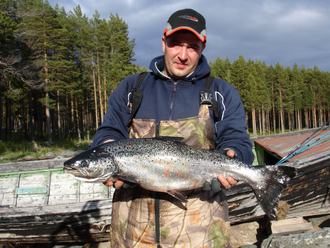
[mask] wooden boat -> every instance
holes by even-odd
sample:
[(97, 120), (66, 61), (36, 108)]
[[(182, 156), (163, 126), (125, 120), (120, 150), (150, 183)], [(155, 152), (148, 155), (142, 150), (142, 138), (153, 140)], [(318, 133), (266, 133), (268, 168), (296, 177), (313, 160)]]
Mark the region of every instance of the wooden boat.
[(0, 165), (0, 242), (43, 243), (91, 242), (109, 241), (108, 229), (110, 224), (113, 188), (107, 187), (102, 184), (84, 183), (73, 179), (67, 174), (63, 172), (63, 162), (66, 160), (55, 160), (57, 159), (28, 162), (22, 162)]
[[(106, 187), (102, 184), (84, 183), (74, 180), (67, 174), (63, 173), (63, 160), (54, 160), (31, 161), (6, 164), (0, 164), (0, 242), (41, 243), (100, 242), (109, 240), (109, 229), (111, 221), (111, 213), (113, 188)], [(291, 206), (285, 218), (330, 214), (330, 195), (329, 191), (330, 185), (330, 135), (288, 161), (296, 161), (295, 167), (299, 175), (291, 180), (287, 188), (283, 190), (281, 201), (285, 202)], [(260, 164), (274, 164), (314, 131), (313, 129), (304, 131), (263, 137), (254, 140), (256, 154)], [(257, 220), (265, 218), (265, 215), (258, 204), (250, 187), (244, 183), (239, 184), (226, 191), (229, 205), (231, 224), (235, 224)]]

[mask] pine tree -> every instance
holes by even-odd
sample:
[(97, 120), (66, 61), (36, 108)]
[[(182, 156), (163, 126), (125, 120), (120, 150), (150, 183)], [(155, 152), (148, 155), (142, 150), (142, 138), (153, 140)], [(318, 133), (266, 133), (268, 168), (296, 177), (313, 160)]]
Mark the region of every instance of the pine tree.
[(96, 73), (97, 77), (95, 86), (94, 87), (96, 91), (94, 94), (96, 94), (99, 100), (98, 104), (99, 108), (99, 114), (101, 123), (103, 123), (103, 117), (104, 113), (103, 106), (103, 102), (102, 98), (103, 98), (101, 83), (101, 62), (100, 62), (102, 54), (103, 49), (102, 48), (103, 44), (102, 43), (102, 31), (100, 31), (100, 24), (101, 20), (100, 19), (100, 15), (97, 10), (96, 10), (93, 16), (93, 18), (90, 22), (94, 32), (94, 36), (93, 39), (94, 43), (93, 47), (94, 49), (94, 53), (96, 57)]
[(53, 73), (50, 79), (54, 83), (48, 88), (57, 93), (56, 94), (56, 107), (57, 117), (58, 137), (58, 141), (61, 142), (62, 131), (61, 118), (61, 96), (65, 96), (68, 86), (68, 84), (74, 75), (72, 75), (72, 71), (74, 71), (73, 50), (72, 44), (73, 40), (72, 32), (69, 27), (68, 22), (67, 16), (64, 8), (60, 9), (57, 4), (55, 9), (57, 16), (57, 21), (59, 22), (60, 28), (54, 30), (54, 47), (52, 57), (52, 61), (53, 67), (52, 69)]
[(230, 74), (231, 68), (231, 63), (228, 57), (227, 55), (226, 60), (224, 60), (218, 57), (215, 59), (213, 63), (210, 60), (209, 65), (211, 69), (211, 75), (214, 77), (216, 77), (228, 82), (230, 82), (231, 79), (230, 78), (231, 72)]
[(115, 87), (126, 77), (131, 74), (136, 72), (135, 65), (131, 62), (135, 61), (133, 49), (135, 45), (134, 39), (130, 40), (128, 36), (128, 25), (117, 15), (110, 14), (110, 19), (108, 23), (110, 31), (110, 42), (109, 46), (110, 54), (109, 61), (106, 66), (107, 68), (107, 78), (110, 78), (107, 81), (107, 91), (112, 92)]
[(286, 86), (286, 76), (284, 70), (282, 66), (278, 61), (275, 66), (276, 83), (275, 84), (275, 105), (279, 115), (279, 124), (281, 128), (281, 132), (283, 133), (285, 132), (284, 113), (284, 105), (283, 107), (284, 101), (284, 89)]
[[(11, 11), (14, 7), (10, 1), (7, 0), (0, 3), (0, 108), (1, 112), (0, 125), (0, 139), (3, 140), (5, 139), (2, 127), (3, 126), (2, 122), (3, 118), (1, 117), (5, 116), (5, 125), (6, 127), (5, 134), (11, 134), (11, 127), (9, 126), (11, 113), (9, 110), (8, 95), (9, 85), (10, 81), (11, 81), (17, 72), (13, 68), (12, 70), (14, 64), (19, 60), (18, 58), (10, 59), (12, 54), (16, 47), (11, 45), (15, 42), (14, 31), (16, 27)], [(6, 108), (3, 107), (3, 96), (6, 102)], [(6, 114), (2, 113), (4, 108), (6, 111)]]
[[(325, 94), (329, 91), (324, 87), (326, 84), (322, 72), (316, 67), (318, 66), (314, 66), (313, 72), (314, 86), (314, 93), (315, 97), (316, 105), (313, 112), (315, 117), (314, 116), (315, 127), (321, 126), (323, 121), (323, 115), (324, 103), (326, 98)], [(318, 116), (319, 118), (316, 117)]]
[(275, 93), (275, 85), (276, 79), (275, 70), (272, 64), (267, 69), (266, 79), (270, 88), (271, 94), (270, 93), (271, 103), (271, 110), (272, 116), (271, 114), (272, 124), (274, 135), (276, 132), (277, 127), (276, 122), (276, 113), (275, 102), (276, 98)]
[(256, 113), (256, 109), (259, 104), (258, 89), (256, 80), (253, 74), (256, 74), (255, 68), (250, 72), (245, 84), (245, 98), (244, 102), (245, 102), (244, 106), (246, 110), (251, 111), (252, 117), (252, 122), (253, 136), (255, 137), (259, 136), (257, 134), (257, 128)]
[[(231, 66), (230, 80), (229, 80), (232, 85), (237, 89), (241, 96), (242, 101), (244, 106), (245, 107), (247, 103), (247, 98), (245, 94), (247, 93), (245, 86), (249, 74), (248, 71), (248, 67), (246, 62), (243, 56), (241, 54), (238, 59), (235, 60)], [(248, 112), (246, 112), (246, 122), (249, 123), (248, 116)]]
[(294, 117), (293, 119), (294, 111), (294, 107), (295, 89), (295, 85), (290, 79), (292, 76), (292, 72), (290, 67), (287, 67), (285, 70), (286, 79), (285, 94), (285, 98), (284, 96), (285, 102), (284, 109), (288, 116), (288, 122), (287, 120), (289, 132), (290, 131), (293, 130), (294, 122)]
[(261, 63), (260, 61), (256, 61), (255, 65), (258, 76), (256, 80), (257, 80), (258, 90), (258, 95), (260, 98), (259, 113), (259, 119), (261, 116), (261, 122), (260, 120), (262, 133), (264, 136), (267, 130), (269, 131), (269, 126), (268, 119), (270, 118), (266, 118), (271, 108), (271, 98), (269, 97), (271, 94), (271, 88), (268, 83), (266, 79), (267, 69), (265, 62)]
[(239, 92), (244, 100), (244, 97), (245, 99), (243, 92), (244, 85), (246, 80), (248, 76), (248, 67), (246, 62), (243, 56), (241, 54), (238, 59), (237, 59), (232, 63), (231, 70), (231, 76), (230, 81), (233, 85)]
[(43, 101), (45, 108), (47, 127), (47, 138), (49, 142), (52, 142), (51, 131), (50, 106), (51, 108), (52, 101), (49, 95), (50, 86), (52, 86), (52, 77), (54, 72), (53, 68), (56, 67), (52, 58), (55, 46), (54, 41), (57, 31), (60, 27), (58, 22), (56, 19), (56, 11), (50, 6), (48, 2), (43, 2), (42, 0), (26, 1), (20, 1), (19, 6), (19, 11), (27, 13), (21, 23), (19, 31), (23, 40), (29, 47), (31, 51), (30, 57), (30, 61), (33, 61), (35, 66), (41, 69), (39, 73), (39, 76), (44, 79), (44, 85), (45, 94)]
[[(68, 16), (70, 27), (70, 31), (73, 35), (72, 46), (74, 53), (75, 71), (72, 71), (71, 75), (70, 86), (72, 86), (68, 90), (70, 101), (70, 122), (74, 127), (74, 129), (80, 139), (80, 126), (78, 109), (78, 99), (76, 102), (76, 97), (80, 98), (81, 106), (86, 112), (81, 114), (83, 115), (82, 119), (86, 118), (86, 121), (81, 121), (88, 123), (89, 127), (88, 110), (90, 105), (89, 102), (89, 96), (90, 88), (95, 86), (94, 48), (95, 32), (88, 19), (82, 12), (80, 5), (78, 5), (71, 11), (70, 11)], [(94, 106), (96, 122), (95, 123), (96, 128), (98, 128), (97, 102), (96, 95), (95, 96)], [(89, 129), (86, 130), (89, 136)], [(94, 90), (94, 94), (96, 94), (96, 90)]]
[(293, 84), (294, 90), (294, 106), (296, 121), (295, 120), (296, 125), (296, 129), (301, 130), (302, 126), (302, 114), (301, 112), (303, 107), (303, 103), (302, 92), (304, 91), (303, 87), (304, 87), (303, 83), (303, 79), (302, 74), (296, 62), (293, 66), (291, 78), (290, 79)]

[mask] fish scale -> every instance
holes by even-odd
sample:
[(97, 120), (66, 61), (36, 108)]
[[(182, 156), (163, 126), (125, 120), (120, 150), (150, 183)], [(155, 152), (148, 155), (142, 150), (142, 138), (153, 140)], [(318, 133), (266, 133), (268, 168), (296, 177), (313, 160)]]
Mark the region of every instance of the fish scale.
[(295, 168), (289, 163), (277, 166), (273, 165), (252, 167), (236, 159), (232, 159), (221, 153), (184, 145), (181, 138), (161, 137), (162, 138), (144, 139), (131, 139), (109, 142), (85, 151), (64, 163), (64, 170), (72, 175), (77, 179), (88, 182), (98, 182), (115, 181), (119, 179), (137, 184), (141, 187), (152, 191), (165, 192), (182, 201), (186, 201), (186, 196), (184, 191), (193, 189), (202, 188), (206, 182), (211, 183), (211, 180), (221, 174), (226, 177), (231, 176), (237, 180), (246, 182), (252, 188), (261, 207), (268, 216), (275, 218), (276, 207), (280, 197), (281, 191), (295, 174)]

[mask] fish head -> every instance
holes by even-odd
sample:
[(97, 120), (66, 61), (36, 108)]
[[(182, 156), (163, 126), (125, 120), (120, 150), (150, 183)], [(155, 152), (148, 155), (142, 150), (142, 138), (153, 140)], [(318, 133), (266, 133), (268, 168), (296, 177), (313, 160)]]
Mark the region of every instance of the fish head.
[(99, 146), (91, 149), (87, 150), (68, 160), (64, 164), (64, 171), (68, 173), (76, 179), (81, 181), (90, 182), (105, 182), (111, 180), (116, 180), (112, 176), (116, 170), (116, 167), (114, 163), (113, 158), (109, 152), (103, 146)]

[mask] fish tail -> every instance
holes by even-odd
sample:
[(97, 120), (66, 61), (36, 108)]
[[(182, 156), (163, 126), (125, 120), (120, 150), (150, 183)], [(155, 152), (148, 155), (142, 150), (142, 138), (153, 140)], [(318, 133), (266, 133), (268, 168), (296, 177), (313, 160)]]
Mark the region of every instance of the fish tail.
[(273, 165), (260, 167), (262, 168), (259, 169), (264, 170), (262, 175), (266, 175), (266, 179), (262, 186), (256, 186), (252, 188), (258, 200), (259, 204), (265, 213), (272, 219), (276, 219), (276, 208), (280, 199), (281, 195), (281, 191), (286, 187), (291, 178), (293, 178), (296, 174), (296, 169), (293, 167), (284, 164), (279, 166)]

